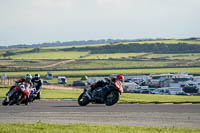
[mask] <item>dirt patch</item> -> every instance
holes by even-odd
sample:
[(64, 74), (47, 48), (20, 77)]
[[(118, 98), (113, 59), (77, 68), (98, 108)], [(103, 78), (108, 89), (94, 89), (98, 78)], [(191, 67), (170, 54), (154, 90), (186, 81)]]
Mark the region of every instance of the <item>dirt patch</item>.
[[(44, 66), (42, 66), (42, 68), (47, 68), (56, 66), (62, 64), (69, 63), (70, 62), (74, 62), (76, 60), (63, 60), (65, 61), (56, 62), (58, 63), (51, 64)], [(35, 68), (41, 68), (40, 66), (36, 67), (32, 67)]]

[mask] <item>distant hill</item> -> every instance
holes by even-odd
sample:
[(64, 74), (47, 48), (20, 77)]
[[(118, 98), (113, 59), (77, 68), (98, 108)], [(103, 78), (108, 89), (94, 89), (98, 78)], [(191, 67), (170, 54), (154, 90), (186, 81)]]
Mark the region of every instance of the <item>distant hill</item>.
[[(92, 40), (82, 41), (78, 41), (62, 42), (59, 41), (55, 42), (44, 43), (38, 44), (31, 44), (33, 45), (22, 44), (7, 46), (0, 46), (0, 49), (9, 49), (24, 48), (31, 48), (46, 47), (51, 47), (66, 46), (72, 46), (81, 45), (96, 44), (112, 43), (123, 41), (122, 40), (116, 39), (117, 40), (109, 39), (104, 39), (100, 40)], [(129, 40), (132, 41), (134, 40)]]
[(200, 41), (200, 37), (192, 37), (190, 38), (185, 39), (181, 39), (179, 40), (188, 41)]
[[(16, 55), (20, 55), (30, 53), (54, 52), (73, 51), (88, 52), (91, 54), (98, 54), (119, 53), (163, 53), (167, 54), (172, 53), (200, 53), (200, 41), (196, 41), (200, 38), (187, 38), (189, 39), (175, 40), (171, 40), (167, 39), (163, 40), (156, 39), (158, 40), (133, 40), (135, 41), (129, 40), (114, 40), (110, 39), (106, 40), (97, 40), (81, 41), (65, 42), (47, 43), (31, 45), (17, 45), (5, 47), (0, 47), (2, 49), (6, 49), (0, 53), (0, 57), (8, 57)], [(79, 47), (76, 45), (84, 45), (83, 47)], [(70, 47), (59, 47), (61, 46), (72, 46)], [(94, 45), (96, 44), (106, 44), (104, 45)], [(52, 47), (50, 48), (41, 48), (43, 47)], [(88, 44), (92, 44), (92, 46), (88, 46)], [(28, 48), (26, 49), (19, 49), (21, 48)]]
[(46, 47), (51, 47), (66, 46), (71, 46), (82, 45), (95, 44), (93, 45), (98, 44), (112, 43), (121, 42), (125, 42), (140, 41), (145, 41), (160, 40), (166, 40), (164, 39), (136, 39), (132, 40), (124, 39), (102, 39), (100, 40), (96, 40), (78, 41), (62, 42), (59, 41), (55, 42), (44, 43), (38, 44), (26, 45), (28, 44), (22, 44), (7, 46), (0, 46), (0, 50), (3, 49), (9, 49), (24, 48), (31, 48)]

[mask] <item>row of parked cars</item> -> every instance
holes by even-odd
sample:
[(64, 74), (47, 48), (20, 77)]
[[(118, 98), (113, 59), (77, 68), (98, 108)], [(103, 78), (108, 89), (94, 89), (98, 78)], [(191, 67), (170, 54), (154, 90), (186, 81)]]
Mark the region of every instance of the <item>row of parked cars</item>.
[[(58, 81), (57, 84), (63, 84), (63, 85), (67, 84), (67, 80), (66, 77), (62, 76), (58, 77)], [(86, 86), (86, 83), (80, 80), (76, 80), (78, 81), (74, 81), (72, 82), (72, 86)], [(49, 80), (43, 80), (43, 84), (46, 85), (50, 85), (53, 84), (49, 82)]]
[[(45, 77), (46, 81), (45, 79), (43, 82), (44, 85), (48, 85), (53, 84), (49, 82), (49, 80), (53, 80), (54, 78), (53, 74), (51, 72), (47, 72), (47, 75)], [(58, 76), (57, 79), (57, 84), (65, 84), (63, 85), (67, 84), (67, 78), (64, 76)], [(78, 81), (73, 81), (72, 84), (72, 86), (86, 86), (86, 83), (80, 80), (76, 80)]]
[(149, 94), (154, 94), (169, 95), (181, 95), (190, 96), (190, 94), (183, 91), (177, 91), (171, 92), (167, 89), (158, 88), (160, 89), (156, 88), (150, 88), (146, 89), (135, 89), (131, 92), (134, 93)]

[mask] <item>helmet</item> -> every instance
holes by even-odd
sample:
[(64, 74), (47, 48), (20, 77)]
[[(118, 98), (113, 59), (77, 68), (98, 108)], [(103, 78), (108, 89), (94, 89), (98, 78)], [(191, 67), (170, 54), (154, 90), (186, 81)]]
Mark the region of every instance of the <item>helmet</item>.
[(124, 82), (124, 76), (122, 75), (117, 75), (117, 79), (121, 81), (122, 82)]
[(26, 74), (25, 77), (25, 79), (32, 79), (32, 78), (31, 74)]
[(34, 77), (35, 80), (39, 80), (40, 79), (40, 75), (39, 74), (35, 74)]

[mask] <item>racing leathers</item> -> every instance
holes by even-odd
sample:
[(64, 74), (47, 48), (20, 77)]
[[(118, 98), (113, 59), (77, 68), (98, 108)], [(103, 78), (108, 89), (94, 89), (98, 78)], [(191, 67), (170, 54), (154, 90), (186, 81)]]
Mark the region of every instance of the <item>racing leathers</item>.
[(23, 77), (23, 79), (21, 79), (17, 81), (16, 80), (16, 85), (11, 87), (9, 91), (6, 96), (7, 100), (7, 102), (9, 102), (9, 98), (15, 93), (18, 92), (20, 92), (24, 95), (23, 96), (18, 102), (18, 103), (22, 103), (20, 102), (26, 99), (28, 99), (29, 93), (32, 88), (32, 83), (30, 81), (26, 81)]
[(123, 83), (119, 80), (115, 78), (109, 79), (110, 78), (105, 78), (105, 81), (101, 80), (94, 83), (90, 86), (91, 88), (90, 92), (91, 92), (97, 88), (99, 87), (103, 87), (107, 85), (112, 85), (118, 88), (123, 91), (122, 84)]
[(33, 92), (36, 94), (41, 90), (42, 82), (42, 81), (43, 80), (34, 78), (32, 79), (33, 87), (33, 88), (37, 89)]

